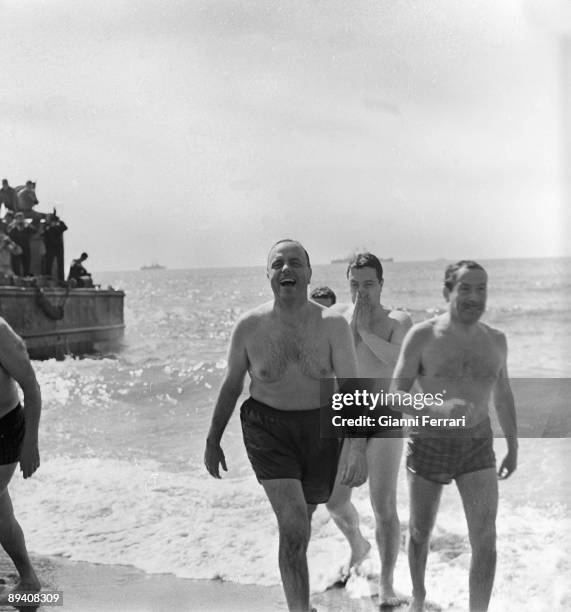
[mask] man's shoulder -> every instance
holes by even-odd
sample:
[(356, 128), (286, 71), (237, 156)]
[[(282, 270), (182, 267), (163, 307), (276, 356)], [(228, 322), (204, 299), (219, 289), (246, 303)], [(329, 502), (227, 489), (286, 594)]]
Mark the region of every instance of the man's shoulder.
[(351, 311), (353, 307), (353, 303), (347, 303), (341, 302), (343, 303), (337, 303), (327, 309), (329, 312), (336, 313), (344, 317)]
[(412, 325), (412, 326), (408, 332), (407, 336), (413, 338), (418, 341), (425, 341), (430, 339), (434, 337), (434, 332), (438, 322), (437, 318), (435, 317)]
[(394, 310), (389, 310), (388, 317), (396, 322), (401, 325), (407, 325), (412, 326), (412, 319), (408, 313), (403, 310), (396, 309)]
[(505, 334), (500, 330), (480, 321), (479, 323), (480, 327), (485, 334), (493, 341), (499, 345), (502, 346), (506, 345), (507, 340)]
[(273, 309), (273, 302), (270, 301), (262, 304), (242, 314), (239, 318), (236, 324), (237, 326), (248, 327), (259, 324), (261, 322), (268, 319)]
[(328, 325), (330, 325), (336, 328), (340, 326), (349, 326), (345, 315), (345, 311), (340, 310), (334, 307), (338, 305), (328, 308), (321, 307), (317, 305), (320, 311), (319, 314), (324, 322)]

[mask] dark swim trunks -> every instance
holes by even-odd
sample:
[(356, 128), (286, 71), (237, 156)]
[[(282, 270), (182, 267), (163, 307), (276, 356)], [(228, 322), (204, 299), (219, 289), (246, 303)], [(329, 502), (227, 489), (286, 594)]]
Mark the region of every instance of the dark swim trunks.
[(426, 437), (415, 435), (410, 438), (407, 451), (407, 469), (412, 473), (419, 475), (428, 480), (441, 484), (449, 484), (452, 480), (464, 474), (495, 467), (495, 456), (493, 448), (493, 436), (489, 418), (468, 431), (464, 431), (462, 436), (444, 435), (440, 437)]
[(0, 418), (0, 465), (12, 464), (18, 462), (20, 455), (25, 429), (24, 411), (19, 403), (15, 408), (5, 415)]
[(320, 409), (302, 410), (278, 410), (250, 398), (241, 406), (241, 419), (243, 436), (248, 456), (258, 481), (288, 478), (301, 480), (305, 501), (310, 504), (318, 504), (327, 502), (332, 492), (335, 480), (342, 441), (336, 438), (320, 438)]

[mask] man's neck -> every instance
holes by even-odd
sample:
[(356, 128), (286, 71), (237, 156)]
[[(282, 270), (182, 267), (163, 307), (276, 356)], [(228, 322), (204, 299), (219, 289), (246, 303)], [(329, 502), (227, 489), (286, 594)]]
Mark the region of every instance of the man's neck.
[(308, 304), (308, 299), (296, 299), (286, 300), (275, 298), (273, 310), (281, 319), (287, 322), (299, 322), (301, 316), (306, 309)]
[(449, 312), (442, 315), (445, 326), (449, 329), (454, 333), (458, 334), (459, 336), (470, 337), (474, 336), (477, 332), (479, 327), (479, 320), (469, 323), (463, 323), (454, 317)]

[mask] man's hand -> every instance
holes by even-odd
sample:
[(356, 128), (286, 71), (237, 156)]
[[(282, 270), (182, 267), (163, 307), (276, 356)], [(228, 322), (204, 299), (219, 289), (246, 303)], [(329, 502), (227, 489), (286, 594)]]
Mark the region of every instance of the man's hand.
[(517, 448), (508, 449), (508, 453), (502, 462), (498, 471), (498, 478), (502, 480), (506, 479), (516, 470), (517, 466)]
[(368, 473), (366, 457), (364, 449), (356, 449), (352, 443), (348, 453), (346, 462), (340, 466), (341, 484), (350, 487), (358, 487), (365, 483), (367, 479)]
[(30, 477), (38, 468), (40, 464), (40, 458), (37, 439), (33, 439), (25, 435), (20, 456), (20, 468), (23, 474), (24, 479)]
[(356, 332), (360, 334), (365, 333), (370, 333), (371, 305), (367, 299), (363, 299), (358, 293), (357, 295), (351, 320), (351, 327), (355, 333)]
[(475, 406), (472, 403), (460, 398), (450, 398), (443, 401), (443, 403), (439, 406), (435, 405), (427, 406), (426, 409), (432, 416), (439, 418), (453, 418), (457, 419), (465, 416), (468, 420)]
[(219, 443), (212, 442), (207, 439), (204, 457), (204, 461), (207, 471), (214, 477), (220, 479), (221, 477), (219, 473), (219, 466), (221, 465), (224, 471), (228, 471), (226, 464), (224, 453)]

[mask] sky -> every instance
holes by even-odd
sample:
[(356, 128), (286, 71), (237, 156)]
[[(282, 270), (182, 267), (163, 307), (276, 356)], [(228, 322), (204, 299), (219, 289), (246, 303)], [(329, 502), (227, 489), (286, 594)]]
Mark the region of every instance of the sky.
[(301, 240), (315, 262), (324, 263), (360, 247), (397, 260), (570, 256), (571, 252), (564, 181), (570, 171), (563, 155), (560, 44), (564, 11), (558, 14), (548, 0), (364, 0), (288, 0), (97, 0), (0, 0), (0, 19), (4, 25), (0, 45), (0, 174), (15, 186), (36, 179), (40, 211), (56, 210), (67, 223), (66, 258), (88, 251), (93, 270), (131, 270), (154, 261), (176, 268), (263, 264), (270, 245), (286, 236)]

